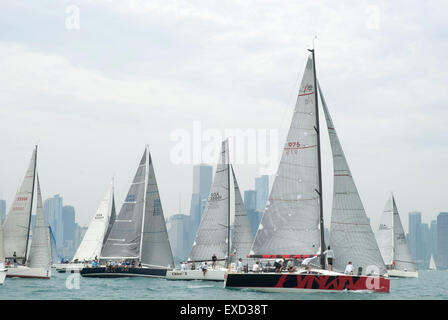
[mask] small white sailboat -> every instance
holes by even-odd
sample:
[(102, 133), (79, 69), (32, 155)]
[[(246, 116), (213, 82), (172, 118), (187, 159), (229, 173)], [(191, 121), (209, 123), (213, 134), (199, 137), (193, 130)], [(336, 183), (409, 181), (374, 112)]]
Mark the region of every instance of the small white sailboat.
[(148, 145), (146, 147), (125, 200), (118, 215), (107, 234), (99, 259), (101, 266), (84, 267), (80, 272), (81, 276), (86, 277), (165, 277), (167, 271), (174, 267), (174, 262), (165, 222), (164, 216), (153, 164)]
[(33, 152), (27, 172), (20, 188), (17, 192), (13, 203), (6, 218), (4, 226), (4, 239), (5, 255), (7, 263), (7, 277), (39, 278), (48, 279), (51, 277), (50, 264), (51, 266), (51, 258), (47, 251), (50, 251), (49, 235), (47, 229), (44, 216), (39, 182), (37, 180), (37, 199), (36, 222), (35, 229), (33, 233), (33, 241), (28, 253), (28, 244), (29, 240), (31, 215), (36, 178), (37, 174), (36, 170), (37, 160), (37, 145)]
[(415, 263), (412, 258), (411, 253), (406, 238), (396, 204), (393, 194), (391, 194), (383, 212), (380, 223), (378, 232), (376, 238), (384, 261), (388, 270), (387, 271), (390, 277), (411, 278), (418, 278), (418, 273)]
[(437, 269), (435, 261), (433, 255), (431, 255), (429, 266), (429, 270), (432, 271), (436, 271)]
[[(233, 168), (230, 164), (228, 148), (228, 140), (222, 141), (222, 148), (220, 160), (218, 164), (208, 200), (190, 255), (189, 260), (191, 267), (197, 263), (208, 264), (205, 272), (195, 266), (194, 269), (186, 270), (185, 266), (179, 270), (167, 271), (166, 280), (199, 280), (224, 281), (226, 275), (232, 264), (236, 262), (239, 258), (245, 259), (249, 251), (253, 241), (253, 236), (250, 229), (250, 224), (245, 210), (240, 191)], [(233, 204), (235, 211), (234, 227), (232, 238), (230, 236), (230, 224), (231, 208)], [(213, 268), (212, 255), (216, 255), (216, 264)], [(231, 176), (233, 180), (233, 187), (231, 187)], [(232, 196), (234, 200), (232, 204), (231, 200)]]
[(71, 262), (72, 263), (60, 263), (55, 265), (57, 272), (65, 272), (67, 271), (72, 272), (81, 270), (86, 264), (91, 262), (100, 257), (101, 251), (107, 237), (116, 218), (114, 195), (114, 187), (112, 182), (92, 219), (86, 232)]

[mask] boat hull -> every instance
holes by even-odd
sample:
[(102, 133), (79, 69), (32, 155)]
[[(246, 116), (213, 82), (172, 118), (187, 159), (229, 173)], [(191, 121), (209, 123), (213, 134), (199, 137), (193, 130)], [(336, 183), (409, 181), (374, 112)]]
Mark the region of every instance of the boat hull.
[(10, 278), (15, 278), (13, 277), (22, 278), (27, 278), (46, 279), (50, 279), (51, 277), (51, 269), (37, 268), (21, 267), (23, 266), (19, 267), (13, 267), (7, 268), (7, 272), (6, 276)]
[(56, 264), (55, 267), (56, 271), (60, 273), (71, 272), (78, 272), (83, 268), (85, 267), (84, 264), (73, 264), (69, 263), (67, 264)]
[(227, 288), (246, 288), (269, 292), (298, 292), (302, 291), (319, 292), (358, 291), (381, 292), (390, 292), (390, 282), (389, 278), (379, 277), (357, 276), (347, 275), (299, 274), (295, 273), (228, 273), (225, 280), (224, 286)]
[(165, 278), (167, 271), (167, 269), (157, 268), (148, 268), (144, 267), (140, 268), (136, 268), (132, 267), (128, 268), (124, 268), (120, 267), (118, 268), (94, 267), (85, 267), (80, 270), (81, 276), (86, 277), (114, 278), (123, 277), (146, 277)]
[(195, 280), (216, 281), (224, 281), (227, 273), (227, 269), (215, 269), (217, 270), (209, 269), (204, 276), (202, 270), (177, 270), (167, 271), (166, 278), (168, 280)]
[(418, 278), (418, 271), (414, 272), (399, 270), (388, 270), (387, 272), (390, 277), (401, 278)]
[(4, 282), (6, 277), (7, 271), (5, 269), (1, 269), (3, 270), (0, 270), (0, 284), (1, 286)]

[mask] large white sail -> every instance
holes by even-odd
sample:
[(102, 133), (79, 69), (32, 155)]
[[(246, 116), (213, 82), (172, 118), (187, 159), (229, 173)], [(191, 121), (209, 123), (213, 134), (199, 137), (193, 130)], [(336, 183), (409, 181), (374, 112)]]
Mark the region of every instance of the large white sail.
[(250, 223), (244, 205), (241, 194), (234, 171), (231, 165), (232, 175), (234, 183), (235, 203), (235, 212), (234, 225), (231, 244), (232, 245), (231, 254), (231, 262), (238, 261), (239, 257), (245, 259), (248, 254), (249, 254), (254, 238), (252, 234)]
[(146, 265), (170, 267), (174, 267), (174, 262), (170, 244), (161, 202), (153, 165), (149, 149), (147, 149), (148, 159), (148, 171), (146, 193), (145, 215), (144, 216), (142, 241), (141, 246), (141, 260), (142, 264)]
[(112, 182), (92, 219), (92, 220), (72, 260), (85, 261), (91, 261), (100, 256), (105, 237), (107, 236), (107, 231), (110, 225), (110, 221), (115, 215), (114, 192), (114, 187)]
[(429, 270), (437, 270), (436, 264), (434, 258), (432, 254), (431, 256), (429, 266)]
[(5, 261), (4, 241), (3, 238), (3, 226), (0, 222), (0, 265), (2, 265)]
[(140, 248), (142, 228), (142, 224), (145, 196), (145, 190), (147, 167), (147, 150), (145, 149), (137, 170), (119, 214), (114, 223), (103, 247), (101, 254), (101, 259), (140, 259)]
[(394, 224), (392, 196), (388, 200), (382, 214), (378, 231), (376, 235), (377, 242), (383, 258), (383, 260), (386, 266), (390, 266), (393, 264), (394, 256)]
[(49, 232), (48, 225), (45, 220), (42, 202), (42, 198), (38, 174), (36, 172), (37, 180), (37, 195), (36, 218), (33, 234), (31, 246), (27, 262), (27, 266), (34, 268), (40, 268), (49, 269), (51, 265), (51, 249), (50, 236)]
[(31, 213), (33, 199), (37, 158), (37, 145), (33, 151), (33, 152), (26, 174), (20, 187), (15, 196), (13, 203), (10, 208), (4, 224), (4, 237), (5, 257), (11, 259), (12, 259), (15, 254), (18, 261), (26, 261), (30, 225)]
[(263, 216), (252, 247), (251, 254), (261, 255), (284, 254), (282, 255), (296, 254), (311, 255), (319, 253), (321, 242), (321, 237), (319, 224), (320, 220), (319, 186), (318, 141), (316, 117), (316, 105), (313, 63), (313, 58), (310, 53), (301, 83), (293, 117), (277, 173), (274, 180), (268, 203)]
[(393, 194), (391, 197), (392, 201), (393, 215), (394, 237), (394, 243), (393, 245), (394, 249), (394, 253), (395, 269), (413, 272), (417, 272), (416, 265), (413, 260), (406, 238), (397, 207)]
[(379, 272), (380, 275), (386, 273), (386, 268), (361, 200), (334, 126), (322, 93), (319, 86), (319, 91), (328, 129), (333, 158), (334, 182), (334, 191), (330, 230), (330, 244), (335, 256), (334, 263), (335, 270), (344, 271), (348, 262), (351, 261), (357, 273), (359, 267), (362, 267), (363, 272)]
[(189, 260), (196, 261), (211, 260), (214, 253), (218, 259), (226, 259), (228, 250), (228, 230), (230, 221), (229, 212), (229, 198), (230, 194), (229, 189), (229, 166), (228, 143), (227, 140), (222, 143), (221, 157), (216, 170), (210, 193), (190, 255)]

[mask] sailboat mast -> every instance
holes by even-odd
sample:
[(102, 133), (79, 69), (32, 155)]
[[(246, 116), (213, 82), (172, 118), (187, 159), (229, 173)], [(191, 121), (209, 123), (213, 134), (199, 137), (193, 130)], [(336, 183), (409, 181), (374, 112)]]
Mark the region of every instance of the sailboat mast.
[(319, 118), (318, 100), (317, 89), (317, 81), (315, 59), (315, 52), (314, 48), (312, 49), (308, 49), (312, 54), (313, 65), (314, 83), (315, 106), (316, 126), (315, 128), (317, 135), (318, 163), (318, 170), (319, 190), (316, 190), (319, 196), (320, 212), (320, 220), (321, 242), (321, 267), (325, 270), (325, 259), (323, 253), (325, 249), (324, 232), (323, 207), (322, 176), (321, 153), (320, 133)]
[[(225, 150), (224, 151), (224, 156), (228, 155), (227, 156), (227, 167), (228, 175), (227, 173), (228, 191), (228, 208), (227, 227), (227, 268), (230, 264), (230, 210), (230, 165), (229, 156), (228, 154), (229, 150), (227, 150), (227, 154)], [(226, 140), (225, 148), (226, 146), (228, 149), (228, 140)]]
[(146, 205), (147, 189), (148, 179), (147, 181), (148, 176), (149, 164), (149, 147), (147, 144), (145, 154), (145, 174), (144, 185), (143, 206), (143, 212), (141, 230), (140, 242), (139, 255), (139, 263), (141, 263), (142, 259), (143, 238), (144, 236), (144, 229), (146, 214)]
[(34, 168), (33, 173), (34, 173), (33, 177), (33, 181), (31, 197), (30, 211), (28, 225), (28, 231), (25, 249), (25, 254), (23, 259), (23, 263), (24, 265), (27, 259), (28, 247), (28, 245), (30, 232), (31, 226), (31, 217), (32, 213), (33, 201), (34, 192), (36, 175), (37, 155), (37, 144), (35, 147), (35, 155)]

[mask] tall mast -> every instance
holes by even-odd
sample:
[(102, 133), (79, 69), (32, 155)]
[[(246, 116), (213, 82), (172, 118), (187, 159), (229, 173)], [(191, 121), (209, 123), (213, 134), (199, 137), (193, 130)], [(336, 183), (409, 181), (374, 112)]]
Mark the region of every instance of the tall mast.
[(323, 207), (322, 182), (322, 176), (321, 153), (320, 135), (319, 116), (318, 102), (317, 87), (317, 81), (315, 61), (315, 51), (313, 46), (313, 49), (307, 49), (312, 53), (314, 81), (315, 108), (316, 121), (316, 125), (315, 129), (317, 134), (318, 161), (319, 190), (316, 190), (319, 196), (320, 212), (320, 220), (321, 242), (321, 265), (322, 269), (325, 269), (325, 259), (323, 253), (325, 249), (324, 232)]
[(230, 264), (230, 210), (230, 165), (229, 156), (228, 151), (229, 153), (228, 146), (228, 139), (226, 139), (225, 147), (227, 147), (227, 154), (224, 148), (224, 157), (227, 155), (227, 169), (228, 173), (227, 177), (228, 187), (228, 208), (227, 227), (227, 268)]
[(147, 189), (148, 179), (147, 181), (149, 166), (149, 147), (150, 146), (146, 145), (145, 156), (145, 174), (144, 185), (143, 206), (143, 212), (141, 230), (140, 242), (139, 259), (140, 264), (142, 260), (142, 250), (144, 233), (144, 229), (146, 213), (146, 203)]
[(29, 218), (28, 225), (28, 233), (26, 242), (25, 253), (23, 260), (23, 263), (24, 265), (27, 259), (28, 247), (29, 237), (31, 225), (31, 219), (33, 203), (34, 190), (35, 184), (36, 173), (37, 157), (37, 144), (35, 147), (35, 156), (33, 181), (31, 197), (31, 201)]

